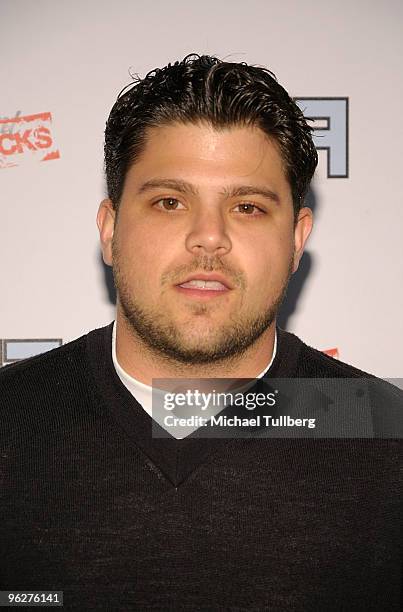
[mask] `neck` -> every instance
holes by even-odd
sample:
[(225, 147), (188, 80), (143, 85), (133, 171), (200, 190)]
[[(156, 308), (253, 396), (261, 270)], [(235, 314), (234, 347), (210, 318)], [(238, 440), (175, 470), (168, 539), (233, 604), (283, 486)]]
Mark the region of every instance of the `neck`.
[(253, 345), (241, 354), (218, 361), (206, 364), (187, 364), (154, 350), (138, 336), (118, 309), (116, 319), (116, 354), (118, 362), (125, 372), (140, 382), (152, 386), (152, 378), (255, 378), (267, 367), (273, 355), (275, 336), (275, 320)]

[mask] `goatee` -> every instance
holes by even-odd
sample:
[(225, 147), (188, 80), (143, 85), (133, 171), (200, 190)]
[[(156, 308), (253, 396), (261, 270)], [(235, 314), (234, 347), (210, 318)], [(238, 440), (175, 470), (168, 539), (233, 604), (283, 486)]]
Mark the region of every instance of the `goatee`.
[[(180, 325), (172, 322), (166, 317), (164, 312), (152, 307), (145, 309), (135, 297), (130, 289), (123, 273), (117, 248), (113, 248), (113, 272), (121, 310), (133, 335), (144, 343), (151, 351), (168, 360), (187, 365), (203, 365), (216, 363), (241, 357), (259, 338), (274, 321), (285, 294), (292, 271), (292, 260), (280, 290), (265, 312), (249, 316), (245, 315), (223, 324), (212, 333), (212, 337), (206, 340), (208, 333), (192, 346)], [(223, 265), (212, 264), (211, 258), (202, 258), (194, 262), (194, 269), (200, 271), (224, 271)], [(193, 304), (192, 315), (197, 316), (208, 314), (209, 305), (205, 303)]]

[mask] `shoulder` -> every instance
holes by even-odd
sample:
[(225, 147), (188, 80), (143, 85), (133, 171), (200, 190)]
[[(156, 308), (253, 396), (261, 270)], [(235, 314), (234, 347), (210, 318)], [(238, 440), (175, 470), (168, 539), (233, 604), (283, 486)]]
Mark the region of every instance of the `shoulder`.
[(33, 357), (7, 365), (0, 369), (0, 389), (3, 393), (16, 386), (26, 383), (31, 383), (35, 381), (39, 384), (46, 380), (57, 378), (60, 371), (64, 372), (70, 368), (80, 354), (85, 343), (86, 335), (79, 338), (59, 347)]
[[(281, 340), (293, 353), (297, 355), (293, 377), (302, 378), (333, 379), (328, 389), (350, 389), (356, 391), (358, 381), (360, 389), (365, 389), (365, 394), (368, 400), (376, 430), (380, 433), (380, 437), (403, 438), (403, 391), (398, 387), (386, 381), (345, 362), (337, 360), (306, 344), (293, 334), (281, 330)], [(339, 381), (343, 386), (333, 384), (335, 379), (350, 379), (350, 383)]]
[(340, 378), (365, 379), (371, 384), (371, 388), (388, 393), (400, 399), (403, 398), (403, 390), (376, 376), (347, 363), (331, 357), (316, 349), (308, 345), (292, 333), (280, 330), (282, 341), (289, 346), (293, 346), (298, 356), (295, 372), (295, 377), (306, 378)]
[(0, 455), (6, 461), (24, 457), (26, 448), (35, 448), (35, 452), (39, 455), (52, 444), (59, 443), (63, 445), (65, 440), (74, 439), (95, 425), (103, 413), (103, 409), (89, 363), (88, 344), (95, 343), (99, 361), (102, 360), (103, 352), (102, 346), (107, 346), (109, 339), (108, 326), (90, 332), (60, 347), (29, 359), (6, 366), (0, 370)]
[(317, 349), (310, 346), (302, 342), (302, 357), (313, 371), (318, 371), (318, 376), (323, 376), (327, 375), (331, 377), (366, 378), (376, 379), (375, 375), (362, 370), (353, 365), (335, 358), (331, 357)]
[(59, 435), (63, 437), (64, 433), (81, 426), (78, 424), (96, 418), (96, 389), (88, 362), (88, 344), (91, 340), (98, 339), (98, 344), (102, 344), (107, 334), (105, 327), (90, 332), (58, 348), (28, 359), (8, 365), (0, 369), (0, 445), (3, 450), (14, 447), (23, 449), (28, 440), (41, 440)]
[(67, 406), (75, 402), (77, 397), (85, 397), (89, 388), (89, 369), (87, 365), (87, 345), (89, 337), (102, 335), (107, 328), (102, 328), (90, 332), (62, 346), (31, 358), (8, 365), (0, 369), (0, 409), (2, 414), (16, 415), (22, 413), (29, 413), (31, 417), (45, 411), (54, 409), (58, 406)]

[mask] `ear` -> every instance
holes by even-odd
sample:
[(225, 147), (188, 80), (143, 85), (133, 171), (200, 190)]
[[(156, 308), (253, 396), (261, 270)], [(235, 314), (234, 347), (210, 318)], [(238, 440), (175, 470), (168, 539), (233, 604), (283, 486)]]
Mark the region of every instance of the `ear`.
[(114, 231), (116, 212), (110, 199), (105, 199), (100, 204), (97, 215), (97, 224), (100, 235), (100, 239), (104, 263), (110, 266), (112, 265), (112, 242)]
[(303, 207), (299, 211), (294, 231), (294, 242), (295, 246), (293, 266), (293, 273), (297, 271), (304, 249), (307, 240), (311, 232), (313, 225), (313, 219), (312, 210), (307, 207)]

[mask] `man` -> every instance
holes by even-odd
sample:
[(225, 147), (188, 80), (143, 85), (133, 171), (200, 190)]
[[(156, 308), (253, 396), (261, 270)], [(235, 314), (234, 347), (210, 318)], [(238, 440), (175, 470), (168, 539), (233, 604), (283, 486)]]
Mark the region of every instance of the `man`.
[[(1, 589), (63, 591), (67, 610), (399, 610), (398, 531), (399, 527), (398, 440), (368, 438), (253, 436), (207, 439), (206, 428), (194, 426), (190, 435), (154, 436), (151, 391), (155, 379), (285, 379), (364, 379), (365, 373), (314, 351), (293, 335), (276, 328), (276, 316), (291, 274), (296, 271), (312, 226), (312, 213), (303, 202), (318, 160), (309, 129), (300, 110), (267, 69), (195, 55), (152, 72), (118, 97), (105, 128), (105, 158), (108, 198), (101, 203), (97, 218), (105, 264), (112, 265), (118, 297), (115, 323), (46, 354), (5, 369), (1, 374), (2, 420), (2, 529), (7, 551), (1, 562)], [(399, 391), (379, 383), (374, 394), (384, 402), (401, 402)]]

